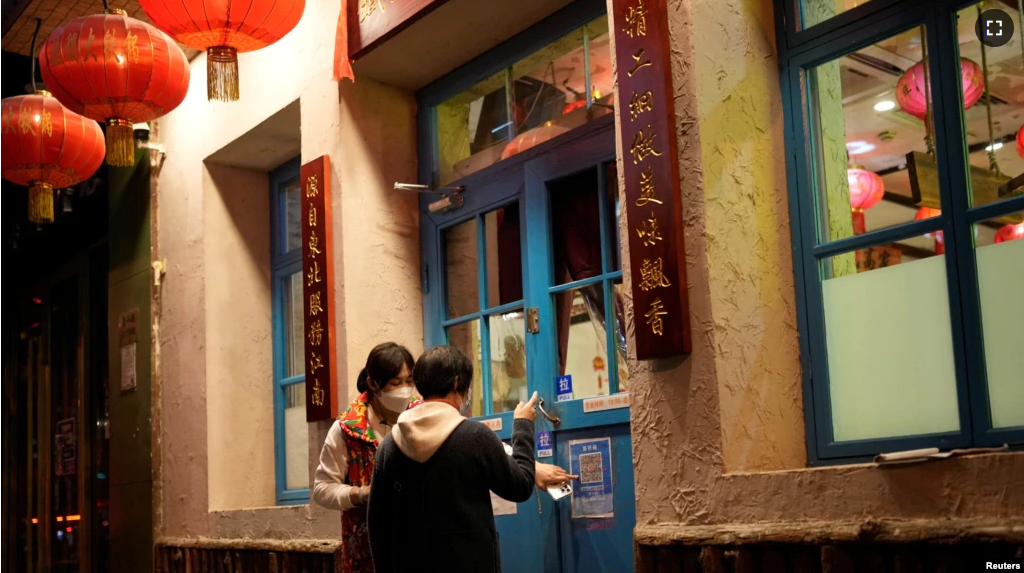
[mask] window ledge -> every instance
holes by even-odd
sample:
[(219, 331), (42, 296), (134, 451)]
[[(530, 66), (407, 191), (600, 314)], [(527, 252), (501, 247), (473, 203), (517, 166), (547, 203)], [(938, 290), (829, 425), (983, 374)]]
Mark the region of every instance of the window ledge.
[(878, 542), (882, 543), (921, 542), (939, 543), (972, 542), (991, 543), (995, 542), (1024, 543), (1024, 520), (1000, 519), (953, 519), (909, 520), (869, 519), (862, 521), (814, 521), (690, 526), (681, 524), (665, 524), (637, 525), (634, 534), (638, 545), (745, 545), (767, 543), (794, 543), (810, 545), (851, 542)]

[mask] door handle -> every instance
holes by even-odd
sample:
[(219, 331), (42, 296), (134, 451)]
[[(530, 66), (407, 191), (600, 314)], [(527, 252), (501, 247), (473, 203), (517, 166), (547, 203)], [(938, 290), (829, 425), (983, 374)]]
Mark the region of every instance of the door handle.
[(541, 414), (549, 421), (556, 426), (560, 424), (561, 420), (558, 416), (553, 416), (547, 413), (543, 407), (544, 403), (544, 398), (539, 398), (537, 406)]

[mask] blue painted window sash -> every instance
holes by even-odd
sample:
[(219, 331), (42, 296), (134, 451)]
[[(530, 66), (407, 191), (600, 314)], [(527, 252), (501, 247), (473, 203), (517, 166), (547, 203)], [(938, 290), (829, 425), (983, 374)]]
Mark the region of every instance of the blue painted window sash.
[(283, 252), (287, 247), (287, 226), (284, 188), (290, 182), (299, 178), (300, 158), (294, 158), (270, 173), (271, 210), (272, 326), (273, 350), (273, 388), (275, 483), (276, 500), (278, 505), (294, 505), (307, 503), (309, 499), (309, 488), (287, 490), (285, 423), (286, 393), (292, 387), (305, 381), (305, 374), (285, 377), (287, 358), (286, 322), (290, 317), (286, 315), (286, 306), (284, 298), (286, 292), (285, 283), (294, 273), (301, 273), (301, 246), (290, 253)]
[[(972, 208), (960, 89), (958, 41), (955, 26), (956, 11), (975, 2), (908, 0), (873, 0), (810, 29), (795, 33), (795, 8), (800, 0), (775, 0), (778, 46), (782, 71), (780, 77), (786, 120), (787, 167), (801, 355), (804, 374), (804, 405), (809, 460), (812, 465), (859, 462), (878, 452), (928, 447), (950, 448), (1020, 442), (1024, 437), (1024, 428), (993, 429), (989, 410), (973, 230), (974, 223), (1024, 209), (1024, 196)], [(960, 431), (951, 433), (838, 443), (833, 440), (824, 326), (821, 262), (832, 256), (942, 229), (948, 245), (945, 253), (959, 410)], [(933, 90), (936, 151), (943, 215), (929, 220), (912, 222), (836, 241), (818, 244), (815, 157), (802, 134), (816, 134), (815, 109), (803, 110), (800, 79), (803, 71), (922, 24), (926, 25)], [(809, 95), (812, 76), (807, 74)]]

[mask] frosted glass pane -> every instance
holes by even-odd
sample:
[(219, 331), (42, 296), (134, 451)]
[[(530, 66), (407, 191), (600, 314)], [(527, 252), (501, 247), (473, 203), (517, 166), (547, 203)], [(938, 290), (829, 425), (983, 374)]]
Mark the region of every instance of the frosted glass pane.
[(1021, 295), (1024, 290), (1024, 240), (1012, 240), (977, 248), (979, 284), (987, 374), (993, 427), (1000, 428), (1024, 425), (1024, 341), (1024, 305), (1020, 304)]
[(285, 436), (286, 490), (305, 489), (309, 487), (309, 472), (308, 425), (306, 420), (305, 397), (305, 383), (298, 383), (285, 388), (284, 431)]
[(945, 263), (943, 256), (929, 258), (828, 280), (823, 283), (827, 347), (834, 440), (839, 441), (894, 437), (956, 431), (959, 425)]

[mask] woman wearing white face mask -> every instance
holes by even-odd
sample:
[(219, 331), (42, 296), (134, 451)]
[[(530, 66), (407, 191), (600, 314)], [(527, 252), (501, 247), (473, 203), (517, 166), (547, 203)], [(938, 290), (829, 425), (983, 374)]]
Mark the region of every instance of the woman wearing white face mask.
[(372, 350), (356, 385), (360, 394), (332, 426), (325, 441), (316, 473), (313, 494), (314, 501), (323, 507), (342, 511), (342, 572), (373, 572), (373, 566), (366, 523), (366, 507), (377, 448), (388, 434), (402, 412), (418, 404), (412, 379), (413, 357), (406, 348), (395, 343), (383, 343)]

